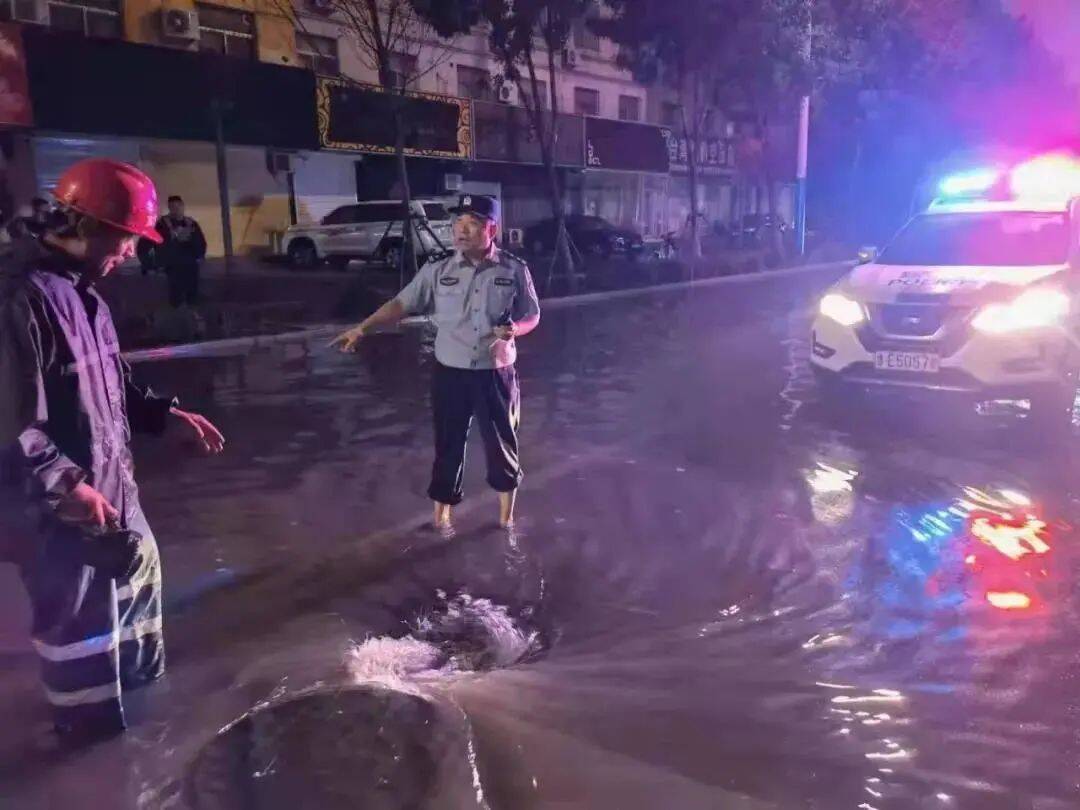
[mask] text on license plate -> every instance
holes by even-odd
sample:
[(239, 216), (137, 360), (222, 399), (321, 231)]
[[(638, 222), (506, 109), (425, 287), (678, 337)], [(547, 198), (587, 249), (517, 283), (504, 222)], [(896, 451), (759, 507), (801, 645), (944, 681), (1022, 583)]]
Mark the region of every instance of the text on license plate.
[(940, 357), (935, 354), (916, 352), (878, 351), (875, 355), (875, 366), (876, 370), (911, 372), (927, 372), (934, 373), (940, 370)]

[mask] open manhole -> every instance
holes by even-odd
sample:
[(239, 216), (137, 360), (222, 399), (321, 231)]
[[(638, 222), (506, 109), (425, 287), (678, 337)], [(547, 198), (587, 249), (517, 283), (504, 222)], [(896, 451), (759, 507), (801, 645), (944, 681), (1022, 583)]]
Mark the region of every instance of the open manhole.
[(199, 753), (187, 772), (184, 789), (186, 803), (196, 810), (356, 810), (420, 810), (451, 806), (468, 807), (468, 796), (476, 797), (471, 774), (467, 726), (445, 708), (415, 695), (379, 687), (354, 687), (343, 690), (313, 692), (254, 710), (226, 728)]

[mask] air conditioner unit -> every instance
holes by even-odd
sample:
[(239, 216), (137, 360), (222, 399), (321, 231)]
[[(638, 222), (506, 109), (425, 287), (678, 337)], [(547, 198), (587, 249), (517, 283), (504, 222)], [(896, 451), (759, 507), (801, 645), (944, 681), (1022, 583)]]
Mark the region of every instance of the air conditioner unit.
[(463, 178), (461, 174), (452, 174), (448, 173), (443, 176), (444, 189), (448, 192), (460, 192), (463, 182)]
[(575, 49), (571, 48), (563, 49), (562, 57), (563, 68), (575, 69), (579, 59), (578, 53)]
[(498, 86), (498, 100), (503, 103), (510, 104), (516, 104), (518, 101), (518, 88), (516, 84), (505, 81)]
[(520, 228), (512, 228), (507, 230), (508, 243), (512, 246), (521, 246), (524, 242), (524, 230)]
[(161, 10), (161, 21), (163, 36), (168, 39), (187, 41), (195, 41), (200, 37), (198, 15), (195, 10), (186, 8), (172, 8), (166, 7)]
[(267, 167), (271, 174), (288, 174), (294, 172), (293, 157), (290, 153), (271, 151), (267, 151)]

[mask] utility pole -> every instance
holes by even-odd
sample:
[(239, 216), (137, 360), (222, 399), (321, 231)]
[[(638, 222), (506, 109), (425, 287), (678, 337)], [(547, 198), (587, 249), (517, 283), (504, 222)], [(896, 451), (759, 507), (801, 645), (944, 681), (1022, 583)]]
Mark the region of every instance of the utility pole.
[(224, 116), (226, 103), (218, 99), (212, 99), (211, 106), (215, 127), (216, 160), (220, 210), (223, 233), (224, 256), (226, 279), (226, 286), (231, 276), (231, 268), (233, 260), (233, 246), (231, 228), (231, 216), (228, 177), (226, 145), (224, 135)]
[(797, 253), (805, 257), (806, 247), (807, 184), (810, 112), (810, 93), (812, 49), (812, 0), (807, 0), (807, 18), (804, 42), (804, 56), (807, 73), (806, 81), (807, 85), (805, 93), (800, 100), (796, 173), (795, 229)]
[(806, 249), (807, 180), (810, 98), (807, 94), (801, 98), (800, 103), (796, 176), (795, 224), (797, 251), (800, 256), (804, 256)]

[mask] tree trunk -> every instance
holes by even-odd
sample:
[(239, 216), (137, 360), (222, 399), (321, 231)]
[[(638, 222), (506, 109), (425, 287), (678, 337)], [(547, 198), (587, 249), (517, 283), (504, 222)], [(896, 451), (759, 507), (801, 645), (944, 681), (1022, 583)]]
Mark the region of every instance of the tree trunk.
[(689, 229), (689, 276), (691, 280), (696, 276), (697, 266), (702, 256), (702, 252), (698, 212), (699, 183), (698, 160), (703, 127), (703, 118), (701, 114), (698, 87), (695, 80), (693, 95), (693, 109), (688, 116), (685, 100), (686, 96), (684, 84), (681, 83), (680, 99), (682, 112), (683, 133), (687, 140), (687, 179), (690, 198)]
[(405, 98), (403, 92), (398, 95), (394, 107), (395, 155), (397, 161), (399, 180), (403, 205), (402, 234), (403, 241), (401, 257), (399, 264), (399, 282), (402, 289), (417, 273), (417, 258), (415, 252), (411, 202), (411, 188), (409, 180), (406, 156), (404, 150), (404, 120), (403, 107)]
[(783, 263), (786, 257), (786, 248), (781, 230), (776, 191), (776, 186), (772, 163), (771, 145), (768, 133), (768, 120), (764, 117), (759, 124), (762, 147), (762, 179), (764, 183), (768, 212), (772, 219), (767, 239), (779, 263)]
[(577, 292), (577, 270), (571, 250), (570, 240), (565, 223), (565, 215), (562, 189), (559, 183), (557, 170), (555, 164), (558, 139), (558, 113), (559, 109), (556, 80), (557, 76), (553, 43), (548, 39), (548, 84), (551, 115), (548, 133), (545, 159), (556, 227), (555, 257), (557, 265), (561, 265), (566, 276), (568, 292)]

